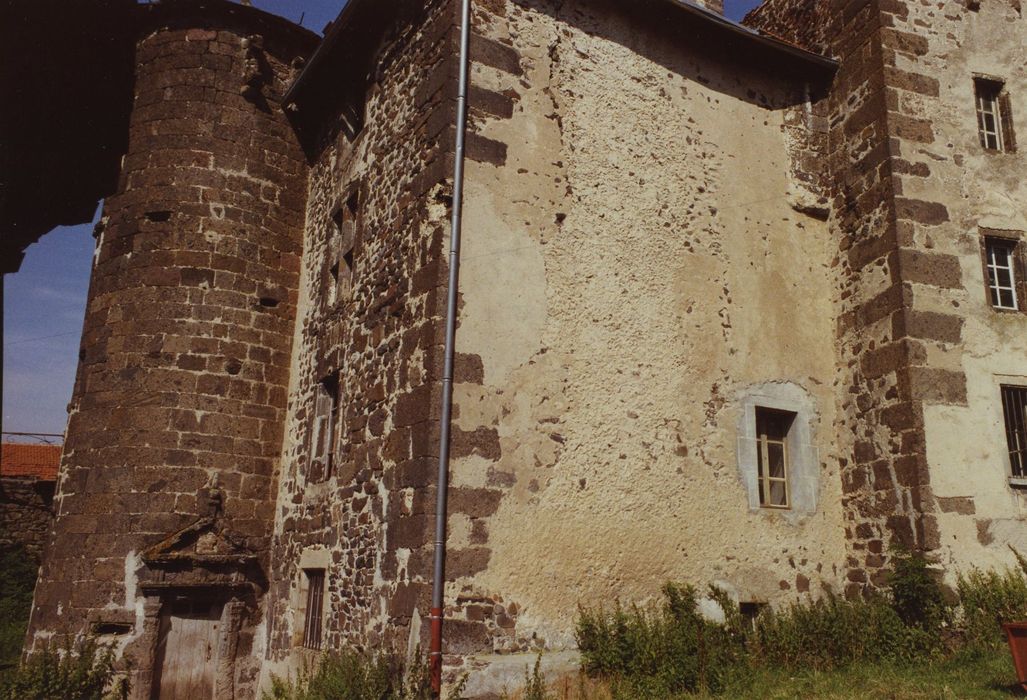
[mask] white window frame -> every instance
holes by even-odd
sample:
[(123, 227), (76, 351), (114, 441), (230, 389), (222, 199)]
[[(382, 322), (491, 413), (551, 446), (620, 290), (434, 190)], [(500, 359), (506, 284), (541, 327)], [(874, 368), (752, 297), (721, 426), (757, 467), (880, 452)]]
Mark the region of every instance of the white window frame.
[[(991, 306), (998, 309), (1015, 311), (1019, 310), (1016, 268), (1016, 255), (1018, 242), (1014, 240), (994, 237), (985, 237), (985, 251), (988, 289)], [(999, 283), (998, 273), (1001, 269), (1009, 272), (1010, 286), (1004, 286)], [(996, 250), (1001, 248), (1007, 252), (1006, 265), (999, 265), (996, 255)], [(1012, 305), (1003, 304), (1003, 293), (1010, 295), (1012, 299)]]
[[(998, 81), (979, 78), (975, 80), (975, 94), (980, 142), (983, 148), (999, 152), (1004, 151), (1004, 136), (1002, 126), (1002, 114), (1000, 98), (1004, 85)], [(994, 128), (989, 128), (988, 123), (989, 117)]]

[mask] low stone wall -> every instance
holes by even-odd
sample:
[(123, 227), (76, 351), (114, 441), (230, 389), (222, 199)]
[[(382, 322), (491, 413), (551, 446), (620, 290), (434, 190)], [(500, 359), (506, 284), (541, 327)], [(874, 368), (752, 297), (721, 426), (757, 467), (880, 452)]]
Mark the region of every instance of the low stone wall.
[(1, 478), (0, 483), (0, 550), (21, 545), (34, 557), (40, 559), (52, 524), (53, 506), (54, 482), (27, 478)]

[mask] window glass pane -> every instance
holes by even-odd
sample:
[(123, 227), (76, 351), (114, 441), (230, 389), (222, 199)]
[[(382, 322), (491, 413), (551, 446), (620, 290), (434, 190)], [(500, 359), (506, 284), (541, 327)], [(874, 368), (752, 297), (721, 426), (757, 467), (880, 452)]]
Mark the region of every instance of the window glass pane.
[(771, 496), (770, 505), (782, 507), (787, 506), (786, 487), (784, 481), (772, 481), (770, 486)]
[(996, 272), (997, 285), (1000, 287), (1011, 287), (1012, 283), (1011, 272), (1009, 268), (1005, 267), (997, 267)]
[(784, 444), (776, 443), (771, 442), (767, 444), (767, 449), (769, 464), (769, 477), (784, 479), (786, 476), (785, 457)]
[(1000, 297), (1000, 306), (1009, 309), (1014, 309), (1016, 306), (1014, 292), (1010, 289), (1004, 289), (999, 291)]

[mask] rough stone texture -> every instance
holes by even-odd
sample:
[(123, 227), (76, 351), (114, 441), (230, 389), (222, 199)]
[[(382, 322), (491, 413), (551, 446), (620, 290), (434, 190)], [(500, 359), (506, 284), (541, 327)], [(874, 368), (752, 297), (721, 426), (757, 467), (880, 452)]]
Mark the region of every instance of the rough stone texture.
[[(382, 45), (376, 81), (368, 90), (363, 129), (353, 137), (338, 123), (324, 124), (318, 156), (311, 172), (300, 299), (277, 519), (275, 529), (271, 593), (275, 612), (268, 627), (268, 659), (264, 676), (303, 666), (309, 654), (298, 647), (305, 621), (290, 601), (301, 582), (298, 563), (311, 548), (328, 547), (332, 560), (326, 583), (326, 645), (406, 644), (411, 629), (421, 629), (419, 616), (427, 617), (434, 496), (433, 484), (438, 441), (438, 412), (445, 274), (444, 233), (447, 227), (456, 94), (451, 80), (457, 47), (455, 2), (438, 0), (408, 15)], [(339, 446), (329, 478), (315, 468), (310, 451), (314, 392), (321, 379), (338, 372), (343, 411), (338, 424)], [(353, 270), (351, 288), (331, 303), (326, 293), (337, 245), (336, 213), (350, 208)], [(469, 142), (470, 159), (502, 160), (502, 152), (485, 139)], [(491, 103), (494, 112), (510, 108), (498, 98)], [(456, 371), (467, 371), (462, 360)]]
[[(842, 243), (844, 310), (839, 332), (852, 368), (850, 398), (842, 397), (850, 429), (858, 438), (844, 478), (847, 493), (853, 594), (867, 582), (879, 584), (881, 557), (869, 556), (869, 544), (887, 536), (938, 554), (952, 576), (957, 564), (1005, 561), (1009, 539), (980, 537), (971, 515), (987, 499), (987, 513), (1013, 519), (1020, 496), (1009, 487), (998, 385), (1003, 380), (1022, 384), (1025, 370), (1014, 336), (1023, 332), (1024, 316), (994, 313), (976, 288), (985, 289), (977, 230), (1023, 230), (1022, 213), (1006, 204), (1023, 189), (1011, 156), (986, 154), (977, 139), (972, 77), (977, 73), (1007, 77), (1014, 119), (1024, 95), (1020, 78), (1009, 72), (1024, 56), (1020, 12), (1008, 2), (984, 3), (974, 13), (901, 1), (875, 0), (854, 3), (770, 0), (746, 18), (754, 26), (842, 59), (832, 98), (837, 180), (833, 225)], [(977, 545), (993, 545), (987, 556)]]
[(22, 547), (34, 558), (40, 561), (49, 536), (53, 518), (53, 508), (54, 482), (23, 478), (0, 478), (0, 549)]
[[(1023, 168), (1015, 153), (985, 153), (977, 139), (972, 76), (1005, 77), (1013, 116), (1027, 113), (1022, 17), (1011, 2), (982, 3), (974, 12), (905, 0), (769, 0), (747, 18), (760, 31), (839, 59), (836, 75), (718, 28), (706, 16), (657, 0), (485, 0), (474, 3), (465, 228), (456, 362), (446, 591), (447, 669), (476, 672), (475, 695), (494, 696), (517, 654), (570, 648), (577, 603), (652, 597), (665, 580), (719, 584), (741, 600), (776, 604), (831, 590), (856, 597), (883, 584), (893, 542), (935, 553), (946, 570), (1007, 562), (1010, 544), (1027, 551), (1020, 515), (1023, 496), (1009, 485), (998, 388), (1003, 383), (1027, 385), (1022, 343), (1027, 315), (989, 308), (980, 250), (985, 235), (1027, 240)], [(225, 595), (224, 619), (236, 663), (218, 682), (244, 698), (258, 680), (296, 670), (316, 656), (302, 645), (306, 567), (327, 570), (324, 646), (407, 647), (426, 644), (453, 150), (458, 1), (399, 2), (355, 45), (366, 51), (306, 90), (344, 97), (296, 104), (307, 163), (277, 105), (293, 55), (230, 25), (161, 25), (142, 38), (131, 144), (118, 192), (106, 201), (60, 491), (57, 531), (37, 594), (34, 640), (63, 625), (124, 624), (126, 653), (146, 687), (163, 596), (170, 587), (198, 585)], [(805, 488), (802, 513), (751, 508), (743, 462), (747, 405), (781, 396), (803, 397), (806, 462), (819, 471)], [(316, 420), (329, 391), (337, 391), (337, 445), (330, 462), (315, 457)]]
[[(118, 191), (105, 199), (58, 491), (55, 533), (37, 585), (29, 635), (30, 648), (58, 633), (122, 624), (115, 638), (131, 666), (138, 698), (149, 697), (149, 675), (154, 667), (155, 625), (162, 594), (174, 579), (144, 557), (144, 550), (205, 518), (215, 517), (217, 537), (230, 542), (238, 561), (266, 560), (274, 509), (273, 494), (285, 414), (291, 345), (299, 276), (307, 169), (295, 136), (276, 104), (293, 76), (292, 59), (311, 49), (310, 35), (283, 22), (277, 35), (262, 36), (268, 25), (264, 14), (236, 7), (220, 14), (216, 3), (200, 14), (186, 2), (140, 8), (142, 26), (136, 52), (135, 101)], [(237, 676), (240, 698), (253, 693), (250, 653), (264, 574), (240, 564), (232, 590), (214, 573), (174, 583), (201, 587), (215, 597), (240, 595), (248, 601), (247, 623), (239, 634)]]

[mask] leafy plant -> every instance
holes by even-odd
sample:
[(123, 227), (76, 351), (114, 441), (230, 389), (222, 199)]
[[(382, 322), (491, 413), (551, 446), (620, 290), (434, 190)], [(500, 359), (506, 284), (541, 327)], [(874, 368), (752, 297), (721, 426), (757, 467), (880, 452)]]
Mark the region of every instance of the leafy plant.
[[(429, 700), (433, 697), (429, 667), (418, 648), (408, 668), (397, 654), (370, 655), (351, 650), (325, 654), (313, 672), (307, 669), (299, 673), (294, 681), (273, 676), (271, 689), (263, 694), (263, 700)], [(465, 687), (466, 678), (462, 678), (449, 697), (457, 700)]]
[(750, 645), (750, 652), (757, 662), (794, 669), (805, 668), (820, 670), (835, 669), (858, 661), (886, 661), (903, 665), (931, 655), (939, 646), (938, 636), (917, 626), (906, 625), (896, 610), (883, 598), (849, 601), (829, 596), (807, 604), (795, 604), (778, 612), (768, 611), (757, 621), (756, 630)]
[(1003, 571), (983, 571), (976, 568), (958, 576), (957, 587), (961, 604), (961, 621), (966, 631), (968, 643), (988, 646), (999, 644), (1003, 642), (1002, 623), (1027, 619), (1027, 580), (1019, 569), (1008, 568)]
[(6, 676), (0, 688), (0, 700), (123, 700), (128, 697), (129, 688), (126, 679), (116, 677), (113, 648), (109, 646), (99, 646), (91, 639), (86, 638), (73, 645), (68, 639), (60, 649), (50, 645), (32, 655), (12, 673)]
[(942, 590), (936, 578), (931, 574), (928, 561), (921, 553), (912, 553), (904, 549), (898, 549), (893, 553), (892, 562), (893, 569), (888, 581), (892, 600), (892, 606), (905, 624), (930, 632), (937, 632), (945, 621), (947, 611)]
[(658, 609), (643, 609), (635, 606), (626, 612), (618, 603), (611, 614), (601, 609), (580, 609), (575, 636), (582, 654), (583, 668), (589, 675), (609, 679), (622, 679), (635, 697), (658, 697), (693, 691), (716, 692), (722, 689), (731, 670), (744, 658), (744, 641), (737, 606), (720, 590), (710, 587), (710, 595), (725, 611), (727, 620), (724, 624), (707, 620), (699, 611), (697, 590), (693, 587), (668, 584), (663, 587), (664, 601)]

